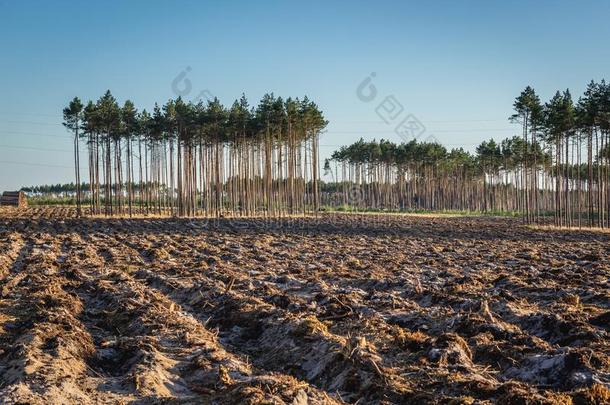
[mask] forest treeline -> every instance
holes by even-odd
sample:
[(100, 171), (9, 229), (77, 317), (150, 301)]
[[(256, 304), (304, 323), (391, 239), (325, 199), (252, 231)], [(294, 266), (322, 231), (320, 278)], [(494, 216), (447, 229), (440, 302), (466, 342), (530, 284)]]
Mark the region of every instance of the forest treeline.
[[(558, 92), (544, 104), (529, 85), (515, 100), (509, 121), (520, 124), (521, 134), (499, 141), (483, 141), (472, 154), (461, 148), (448, 149), (437, 143), (411, 141), (399, 145), (388, 141), (359, 141), (339, 149), (324, 164), (325, 182), (321, 181), (319, 147), (319, 136), (328, 123), (317, 105), (308, 99), (283, 99), (267, 93), (254, 108), (243, 96), (227, 108), (217, 100), (194, 104), (178, 98), (139, 113), (130, 100), (120, 106), (108, 90), (99, 100), (83, 105), (77, 97), (64, 110), (64, 125), (74, 134), (75, 194), (78, 207), (85, 201), (93, 213), (110, 215), (132, 213), (134, 206), (144, 211), (184, 216), (203, 215), (277, 215), (318, 212), (323, 205), (368, 209), (397, 210), (417, 209), (436, 210), (500, 211), (521, 213), (526, 222), (536, 222), (551, 215), (559, 226), (610, 226), (610, 86), (604, 80), (589, 83), (583, 95), (575, 102), (569, 90)], [(86, 144), (88, 160), (88, 181), (81, 181), (79, 146)]]
[[(146, 212), (165, 213), (182, 216), (206, 215), (221, 216), (226, 210), (236, 215), (264, 214), (273, 216), (318, 211), (320, 202), (319, 187), (319, 133), (328, 125), (322, 112), (315, 103), (306, 97), (299, 99), (277, 97), (268, 93), (252, 108), (244, 95), (227, 108), (216, 99), (203, 103), (184, 102), (181, 98), (170, 100), (162, 106), (156, 104), (151, 112), (137, 110), (129, 99), (121, 107), (109, 90), (97, 102), (90, 101), (85, 105), (75, 97), (64, 110), (64, 125), (74, 134), (74, 156), (77, 205), (80, 213), (84, 195), (93, 214), (132, 214), (135, 207)], [(86, 189), (82, 189), (79, 146), (82, 140), (86, 141), (89, 179)]]
[(505, 139), (498, 143), (492, 140), (481, 143), (473, 155), (460, 148), (449, 150), (439, 144), (413, 141), (397, 145), (385, 140), (368, 142), (362, 140), (337, 150), (325, 164), (326, 173), (332, 173), (341, 187), (328, 197), (330, 204), (349, 204), (364, 208), (387, 209), (409, 209), (489, 211), (516, 211), (522, 213), (526, 222), (536, 222), (550, 214), (558, 226), (589, 226), (610, 227), (610, 169), (610, 86), (603, 80), (598, 83), (591, 81), (578, 101), (574, 102), (569, 90), (558, 92), (547, 103), (542, 103), (533, 88), (527, 87), (514, 101), (514, 114), (508, 119), (521, 125), (521, 135)]

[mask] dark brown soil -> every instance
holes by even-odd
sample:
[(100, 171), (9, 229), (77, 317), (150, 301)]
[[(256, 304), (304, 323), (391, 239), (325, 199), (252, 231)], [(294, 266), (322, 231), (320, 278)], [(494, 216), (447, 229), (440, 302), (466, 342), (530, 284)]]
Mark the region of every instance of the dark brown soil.
[(160, 218), (114, 219), (76, 218), (70, 209), (33, 208), (25, 210), (3, 210), (0, 214), (0, 403), (248, 403), (301, 404), (351, 403), (366, 404), (442, 403), (577, 404), (610, 402), (610, 234), (601, 232), (536, 230), (525, 227), (516, 219), (358, 215), (324, 215), (319, 218), (274, 220), (254, 219), (195, 220)]

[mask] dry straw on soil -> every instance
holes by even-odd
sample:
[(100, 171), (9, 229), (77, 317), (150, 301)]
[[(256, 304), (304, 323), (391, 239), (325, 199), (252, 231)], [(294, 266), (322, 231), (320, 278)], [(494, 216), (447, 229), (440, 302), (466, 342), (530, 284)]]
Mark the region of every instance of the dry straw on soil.
[(222, 220), (210, 221), (160, 218), (140, 219), (75, 219), (71, 210), (31, 209), (21, 212), (11, 211), (0, 218), (0, 395), (3, 403), (125, 403), (129, 402), (325, 404), (330, 403), (607, 403), (610, 380), (610, 287), (609, 239), (607, 234), (528, 229), (512, 219), (385, 216), (369, 221), (347, 215), (325, 216), (270, 224), (262, 219)]

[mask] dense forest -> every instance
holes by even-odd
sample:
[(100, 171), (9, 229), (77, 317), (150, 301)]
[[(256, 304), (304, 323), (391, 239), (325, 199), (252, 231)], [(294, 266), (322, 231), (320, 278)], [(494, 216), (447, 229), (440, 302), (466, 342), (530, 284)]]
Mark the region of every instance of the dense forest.
[[(318, 137), (328, 123), (316, 104), (308, 99), (277, 98), (272, 94), (266, 94), (255, 108), (251, 108), (244, 95), (227, 109), (216, 99), (206, 103), (186, 103), (180, 98), (168, 101), (164, 106), (155, 105), (151, 114), (145, 110), (138, 112), (129, 99), (121, 107), (108, 90), (97, 102), (90, 101), (85, 105), (75, 97), (64, 110), (64, 124), (74, 135), (74, 157), (76, 185), (76, 202), (80, 210), (85, 196), (93, 214), (132, 214), (135, 207), (148, 212), (185, 216), (203, 215), (222, 216), (226, 210), (235, 215), (252, 215), (260, 213), (272, 216), (318, 211), (320, 202), (318, 178), (319, 158)], [(80, 157), (79, 148), (80, 140), (85, 140), (87, 148), (89, 181), (85, 190), (81, 189)]]
[(385, 140), (366, 142), (362, 140), (336, 151), (325, 163), (325, 172), (336, 178), (338, 187), (329, 204), (353, 205), (365, 209), (426, 210), (462, 210), (480, 212), (513, 212), (521, 209), (518, 191), (522, 186), (520, 177), (516, 175), (525, 148), (532, 157), (535, 152), (538, 162), (548, 162), (551, 158), (539, 148), (527, 145), (519, 136), (503, 140), (500, 145), (492, 139), (482, 142), (476, 149), (476, 154), (472, 154), (459, 147), (448, 151), (442, 144), (414, 141), (398, 144)]
[[(558, 92), (544, 104), (529, 85), (516, 99), (510, 121), (520, 125), (521, 134), (497, 142), (492, 139), (482, 142), (473, 153), (457, 148), (449, 150), (439, 143), (410, 141), (399, 145), (386, 140), (359, 141), (335, 151), (324, 163), (324, 183), (320, 171), (319, 136), (328, 123), (317, 105), (308, 99), (277, 98), (272, 94), (266, 94), (256, 107), (250, 107), (244, 95), (227, 109), (216, 99), (204, 104), (187, 103), (179, 98), (154, 107), (151, 113), (137, 110), (130, 100), (120, 106), (108, 90), (98, 101), (83, 105), (77, 97), (64, 110), (64, 124), (74, 135), (75, 184), (24, 188), (34, 194), (72, 194), (80, 208), (85, 202), (95, 214), (132, 214), (134, 206), (146, 212), (185, 216), (260, 215), (274, 216), (318, 212), (321, 207), (388, 210), (455, 210), (518, 213), (529, 223), (552, 217), (558, 226), (610, 226), (610, 142), (610, 84), (591, 81), (582, 96), (575, 102), (569, 90)], [(79, 147), (81, 143), (87, 146), (88, 181), (81, 181)]]
[(476, 154), (469, 153), (460, 148), (449, 150), (439, 144), (413, 141), (397, 145), (386, 140), (367, 142), (363, 140), (337, 150), (325, 164), (326, 173), (332, 173), (340, 186), (330, 198), (329, 203), (356, 205), (361, 208), (451, 210), (520, 212), (526, 222), (537, 222), (542, 218), (552, 215), (557, 226), (610, 226), (610, 191), (609, 187), (610, 131), (610, 86), (604, 81), (597, 83), (592, 81), (581, 98), (575, 103), (569, 91), (557, 92), (551, 100), (543, 104), (533, 89), (528, 86), (514, 101), (514, 114), (508, 119), (521, 125), (522, 134), (496, 142), (492, 139), (481, 143), (476, 149)]

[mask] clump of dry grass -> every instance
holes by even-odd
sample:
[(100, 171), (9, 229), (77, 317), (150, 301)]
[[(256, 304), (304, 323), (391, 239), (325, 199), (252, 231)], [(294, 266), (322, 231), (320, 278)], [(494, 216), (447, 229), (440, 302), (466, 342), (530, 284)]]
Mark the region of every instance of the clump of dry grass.
[(425, 345), (430, 341), (430, 337), (423, 332), (419, 331), (412, 332), (398, 326), (395, 326), (394, 331), (394, 335), (396, 339), (402, 347), (406, 348), (412, 351), (418, 351), (423, 349)]
[(596, 383), (590, 387), (576, 393), (573, 398), (574, 405), (596, 404), (595, 405), (607, 404), (610, 403), (610, 389), (604, 385)]
[(469, 396), (462, 396), (464, 397), (456, 398), (452, 399), (447, 402), (448, 405), (470, 405), (475, 403), (475, 399)]
[(562, 297), (562, 301), (567, 304), (575, 307), (579, 307), (580, 303), (580, 298), (578, 295), (572, 294), (568, 294)]
[(221, 365), (218, 366), (219, 379), (223, 384), (227, 385), (231, 385), (233, 382), (233, 380), (230, 375), (228, 370), (225, 366)]
[(350, 268), (355, 269), (359, 269), (362, 265), (359, 259), (354, 257), (349, 257), (345, 262), (346, 265)]
[(573, 405), (573, 401), (571, 397), (569, 395), (560, 393), (548, 393), (547, 395), (547, 399), (554, 405)]
[(596, 233), (600, 233), (605, 234), (610, 233), (610, 229), (605, 228), (601, 228), (581, 227), (582, 228), (574, 227), (570, 227), (550, 225), (527, 225), (528, 228), (535, 230), (557, 231), (566, 232), (577, 232)]
[(328, 327), (314, 316), (313, 315), (307, 317), (301, 321), (299, 325), (294, 329), (293, 334), (296, 336), (307, 336), (317, 334), (319, 333), (324, 334), (328, 334)]

